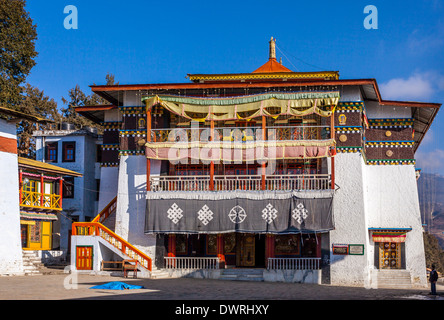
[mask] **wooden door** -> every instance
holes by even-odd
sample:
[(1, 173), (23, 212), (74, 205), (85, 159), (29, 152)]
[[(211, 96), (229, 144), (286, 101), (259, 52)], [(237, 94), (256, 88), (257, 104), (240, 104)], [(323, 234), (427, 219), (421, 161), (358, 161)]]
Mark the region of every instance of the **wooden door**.
[(401, 269), (401, 247), (399, 243), (391, 242), (381, 242), (379, 246), (379, 265), (380, 269)]
[(79, 270), (92, 270), (93, 256), (93, 247), (91, 246), (76, 246), (76, 269)]
[(28, 238), (29, 234), (28, 229), (28, 225), (26, 224), (22, 224), (20, 225), (21, 229), (21, 238), (22, 248), (27, 248), (28, 246), (29, 239)]
[(254, 234), (239, 234), (238, 241), (239, 244), (237, 252), (237, 257), (238, 257), (237, 261), (238, 266), (245, 267), (255, 267), (255, 238)]
[(44, 250), (51, 250), (52, 242), (52, 223), (48, 221), (42, 221), (41, 224), (41, 249)]

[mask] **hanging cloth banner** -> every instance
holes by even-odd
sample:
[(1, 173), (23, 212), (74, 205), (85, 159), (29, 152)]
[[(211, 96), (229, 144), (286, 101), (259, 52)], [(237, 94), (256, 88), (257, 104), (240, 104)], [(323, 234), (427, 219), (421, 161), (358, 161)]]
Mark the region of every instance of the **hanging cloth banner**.
[(190, 159), (198, 159), (204, 161), (224, 162), (225, 163), (240, 161), (261, 161), (283, 159), (314, 159), (334, 156), (333, 152), (335, 144), (335, 139), (329, 139), (327, 140), (321, 140), (277, 141), (256, 141), (244, 143), (224, 142), (165, 142), (161, 143), (151, 142), (146, 143), (146, 157), (150, 159), (163, 160), (178, 161)]
[(306, 192), (311, 198), (297, 197), (293, 192), (279, 193), (263, 191), (257, 192), (240, 192), (208, 192), (204, 193), (184, 192), (159, 194), (154, 192), (148, 192), (147, 197), (145, 227), (145, 233), (184, 233), (188, 234), (197, 233), (228, 233), (233, 232), (254, 233), (287, 234), (317, 232), (325, 232), (334, 229), (332, 212), (333, 194), (327, 194), (322, 191), (317, 191)]
[(406, 238), (406, 232), (393, 232), (387, 231), (385, 232), (373, 232), (372, 234), (372, 238), (374, 242), (393, 242), (400, 243), (405, 242)]
[(218, 121), (233, 120), (249, 120), (260, 116), (275, 117), (282, 115), (287, 115), (300, 117), (312, 114), (317, 114), (323, 117), (329, 117), (333, 113), (330, 110), (326, 111), (321, 109), (322, 107), (331, 106), (335, 107), (339, 101), (340, 95), (338, 91), (330, 92), (311, 92), (289, 93), (269, 93), (257, 95), (244, 96), (235, 98), (206, 98), (175, 96), (163, 95), (149, 96), (142, 99), (148, 109), (156, 105), (160, 105), (169, 111), (173, 113), (188, 119), (201, 122), (212, 120)]

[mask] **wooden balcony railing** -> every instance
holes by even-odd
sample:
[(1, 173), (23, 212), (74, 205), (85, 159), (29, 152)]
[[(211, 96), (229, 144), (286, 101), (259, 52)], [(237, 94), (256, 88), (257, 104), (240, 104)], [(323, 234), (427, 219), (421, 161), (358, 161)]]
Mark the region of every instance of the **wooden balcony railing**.
[(33, 208), (37, 209), (54, 210), (62, 210), (61, 201), (61, 196), (56, 194), (44, 194), (36, 192), (28, 191), (22, 191), (21, 193), (20, 206)]
[[(305, 175), (269, 175), (265, 177), (265, 190), (328, 190), (331, 186), (331, 181), (330, 174), (309, 174)], [(151, 191), (210, 191), (210, 176), (151, 176)], [(214, 191), (250, 190), (255, 191), (262, 190), (262, 177), (259, 175), (214, 175)]]
[[(329, 126), (274, 126), (265, 128), (267, 141), (302, 140), (311, 140), (330, 139)], [(151, 142), (198, 141), (208, 141), (211, 132), (210, 128), (196, 127), (198, 128), (177, 128), (155, 129), (151, 129)], [(221, 127), (219, 128), (214, 128), (215, 141), (232, 141), (243, 142), (263, 139), (262, 127)]]
[(98, 236), (102, 238), (111, 244), (118, 249), (123, 253), (128, 256), (132, 259), (137, 260), (140, 264), (142, 266), (150, 271), (152, 270), (152, 259), (141, 251), (113, 232), (101, 224), (97, 222), (77, 222), (72, 224), (72, 236)]

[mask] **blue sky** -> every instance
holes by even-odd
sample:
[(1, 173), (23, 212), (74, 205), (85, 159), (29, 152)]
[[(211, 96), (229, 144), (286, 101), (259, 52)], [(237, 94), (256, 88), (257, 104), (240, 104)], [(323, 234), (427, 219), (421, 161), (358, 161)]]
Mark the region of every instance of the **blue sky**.
[[(106, 73), (112, 73), (120, 84), (186, 82), (186, 73), (232, 73), (251, 72), (268, 60), (268, 42), (271, 36), (277, 39), (277, 56), (283, 60), (283, 64), (294, 71), (310, 71), (329, 70), (340, 71), (340, 79), (376, 78), (384, 99), (444, 103), (444, 18), (444, 1), (436, 0), (414, 1), (278, 1), (232, 1), (214, 2), (210, 1), (74, 0), (28, 0), (27, 9), (37, 26), (38, 35), (37, 48), (39, 54), (36, 65), (27, 81), (42, 90), (62, 107), (61, 97), (77, 84), (88, 94), (90, 84), (104, 84)], [(427, 171), (444, 174), (444, 109), (438, 115), (428, 135), (417, 152), (418, 166)], [(64, 7), (72, 4), (78, 8), (78, 30), (64, 29)], [(378, 29), (365, 30), (363, 23), (366, 15), (363, 8), (368, 5), (375, 5), (378, 11)]]

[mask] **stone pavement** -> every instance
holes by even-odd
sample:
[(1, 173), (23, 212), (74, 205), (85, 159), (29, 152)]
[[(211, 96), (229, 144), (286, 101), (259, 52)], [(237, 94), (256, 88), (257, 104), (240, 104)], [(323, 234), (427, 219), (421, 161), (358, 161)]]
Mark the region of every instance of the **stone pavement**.
[[(96, 275), (77, 275), (77, 281), (71, 274), (55, 274), (35, 276), (8, 276), (0, 277), (0, 300), (70, 300), (74, 299), (91, 300), (199, 300), (215, 300), (219, 301), (232, 300), (285, 300), (289, 301), (294, 300), (444, 300), (444, 285), (437, 285), (438, 297), (430, 296), (428, 288), (406, 290), (396, 289), (369, 289), (357, 287), (340, 287), (328, 285), (300, 284), (261, 282), (230, 281), (186, 278), (172, 279), (138, 279)], [(142, 285), (145, 289), (133, 290), (110, 290), (88, 289), (93, 286), (107, 283), (112, 281), (120, 281), (135, 285)], [(73, 288), (73, 284), (77, 283), (77, 288)]]

